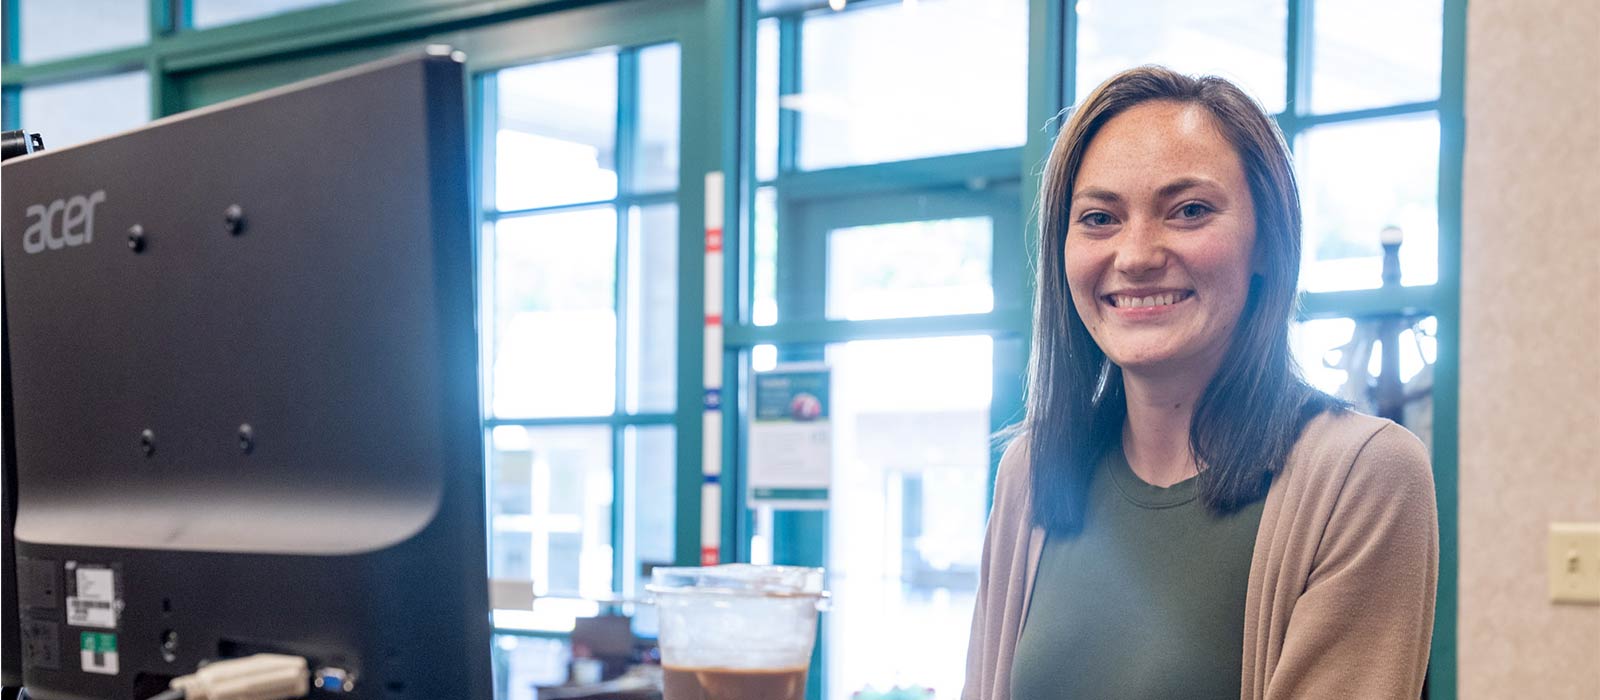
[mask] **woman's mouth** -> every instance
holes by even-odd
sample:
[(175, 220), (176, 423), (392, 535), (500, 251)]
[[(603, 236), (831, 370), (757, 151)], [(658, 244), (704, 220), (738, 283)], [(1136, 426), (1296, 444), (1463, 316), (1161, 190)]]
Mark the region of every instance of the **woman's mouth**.
[(1175, 290), (1144, 294), (1110, 294), (1103, 297), (1109, 305), (1119, 309), (1133, 309), (1154, 308), (1171, 306), (1181, 302), (1193, 296), (1193, 290)]

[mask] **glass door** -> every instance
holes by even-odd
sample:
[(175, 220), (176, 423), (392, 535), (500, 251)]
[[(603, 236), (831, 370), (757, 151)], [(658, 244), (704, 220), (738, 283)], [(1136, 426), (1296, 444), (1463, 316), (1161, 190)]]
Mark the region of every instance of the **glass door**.
[(777, 326), (821, 324), (829, 336), (824, 342), (782, 344), (753, 351), (752, 368), (758, 372), (778, 362), (824, 362), (831, 368), (832, 478), (829, 509), (819, 512), (751, 511), (749, 544), (752, 561), (826, 566), (834, 605), (824, 621), (812, 697), (849, 698), (864, 690), (888, 691), (895, 686), (928, 688), (941, 700), (960, 694), (994, 460), (992, 432), (1016, 416), (1023, 341), (992, 321), (1025, 306), (1022, 268), (997, 270), (996, 261), (1021, 259), (1020, 202), (1014, 184), (787, 202), (777, 245)]

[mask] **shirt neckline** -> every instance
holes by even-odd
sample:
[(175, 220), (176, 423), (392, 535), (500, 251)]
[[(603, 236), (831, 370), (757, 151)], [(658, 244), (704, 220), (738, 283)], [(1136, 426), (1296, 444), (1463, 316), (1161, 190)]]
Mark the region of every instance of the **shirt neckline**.
[(1156, 486), (1145, 481), (1133, 472), (1120, 442), (1115, 447), (1107, 452), (1106, 458), (1102, 462), (1103, 468), (1111, 474), (1113, 484), (1124, 498), (1136, 506), (1149, 509), (1162, 509), (1180, 506), (1193, 501), (1198, 497), (1198, 474), (1168, 487)]

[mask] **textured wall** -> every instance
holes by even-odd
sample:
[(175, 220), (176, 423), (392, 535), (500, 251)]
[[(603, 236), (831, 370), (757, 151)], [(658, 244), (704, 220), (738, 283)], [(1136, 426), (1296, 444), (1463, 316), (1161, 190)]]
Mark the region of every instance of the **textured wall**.
[(1460, 452), (1460, 530), (1459, 689), (1464, 699), (1537, 698), (1600, 699), (1600, 607), (1549, 604), (1544, 570), (1548, 522), (1564, 520), (1600, 521), (1600, 186), (1600, 0), (1470, 0), (1469, 7), (1465, 109), (1467, 126), (1464, 170)]

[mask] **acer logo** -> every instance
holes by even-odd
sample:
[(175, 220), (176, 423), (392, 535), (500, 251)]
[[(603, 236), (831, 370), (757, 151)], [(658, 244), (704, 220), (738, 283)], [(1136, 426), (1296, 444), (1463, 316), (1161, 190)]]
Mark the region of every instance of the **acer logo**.
[(95, 207), (105, 201), (105, 192), (101, 190), (88, 195), (79, 195), (53, 201), (47, 205), (43, 204), (32, 205), (27, 208), (26, 214), (30, 219), (29, 225), (24, 234), (24, 249), (29, 254), (92, 243)]

